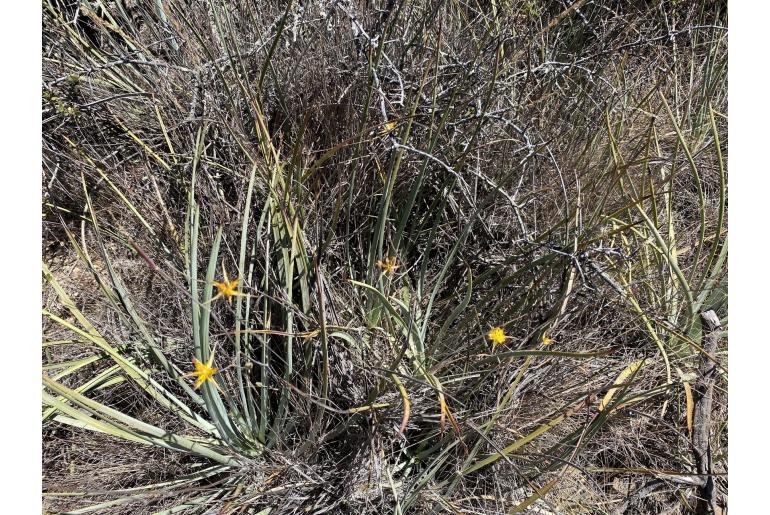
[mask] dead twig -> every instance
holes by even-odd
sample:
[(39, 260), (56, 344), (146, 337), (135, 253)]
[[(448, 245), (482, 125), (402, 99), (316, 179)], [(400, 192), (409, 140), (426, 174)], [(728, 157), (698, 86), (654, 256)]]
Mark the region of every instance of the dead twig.
[[(693, 450), (697, 472), (705, 479), (699, 487), (696, 503), (696, 514), (712, 514), (717, 513), (716, 501), (717, 493), (713, 475), (713, 468), (710, 438), (712, 398), (717, 366), (713, 362), (701, 356), (701, 361), (698, 379), (694, 385), (693, 443)], [(704, 350), (711, 355), (715, 355), (719, 339), (720, 322), (713, 309), (700, 314), (701, 318), (705, 340)]]

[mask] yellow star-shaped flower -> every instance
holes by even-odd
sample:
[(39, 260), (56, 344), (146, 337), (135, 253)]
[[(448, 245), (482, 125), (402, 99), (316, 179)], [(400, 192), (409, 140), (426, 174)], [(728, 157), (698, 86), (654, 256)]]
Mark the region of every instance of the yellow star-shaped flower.
[(555, 342), (554, 341), (553, 339), (549, 337), (547, 332), (544, 332), (541, 339), (543, 345), (546, 346), (550, 345)]
[(390, 122), (385, 123), (382, 129), (381, 130), (381, 134), (386, 134), (393, 130), (396, 126), (396, 123), (392, 121), (388, 121)]
[(376, 264), (378, 268), (379, 268), (386, 274), (390, 274), (394, 273), (396, 269), (401, 266), (396, 264), (396, 256), (389, 256), (382, 260), (378, 260)]
[(237, 291), (239, 280), (237, 277), (231, 281), (228, 277), (223, 264), (222, 269), (224, 280), (223, 282), (213, 281), (213, 286), (217, 288), (219, 292), (216, 296), (211, 299), (213, 301), (220, 297), (225, 297), (229, 303), (232, 303), (232, 297), (237, 296), (245, 296), (245, 294)]
[(214, 354), (212, 353), (207, 363), (200, 362), (197, 358), (193, 358), (193, 363), (196, 370), (187, 374), (183, 377), (196, 377), (196, 381), (194, 387), (197, 391), (204, 382), (209, 381), (219, 390), (219, 387), (213, 377), (213, 375), (219, 370), (213, 366)]
[(494, 346), (496, 345), (504, 343), (507, 337), (506, 336), (503, 329), (500, 327), (494, 327), (489, 331), (487, 335), (488, 339), (492, 341)]

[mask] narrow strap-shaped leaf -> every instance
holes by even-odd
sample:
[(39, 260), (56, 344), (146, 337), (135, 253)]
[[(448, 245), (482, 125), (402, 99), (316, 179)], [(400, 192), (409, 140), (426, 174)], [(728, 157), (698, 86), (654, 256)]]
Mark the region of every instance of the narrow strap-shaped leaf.
[[(108, 432), (112, 429), (117, 431), (121, 436), (131, 435), (135, 441), (144, 440), (155, 445), (175, 450), (179, 450), (206, 457), (227, 465), (234, 465), (238, 463), (235, 458), (223, 455), (203, 444), (192, 441), (183, 436), (172, 433), (136, 419), (121, 412), (92, 400), (51, 379), (44, 376), (43, 381), (45, 386), (91, 414), (89, 422), (93, 421)], [(44, 400), (74, 418), (83, 420), (84, 416), (81, 411), (64, 405), (56, 399), (49, 395), (44, 393)]]
[(206, 432), (216, 436), (216, 429), (213, 425), (196, 414), (185, 404), (155, 381), (131, 360), (120, 353), (98, 334), (90, 334), (49, 312), (43, 310), (43, 314), (62, 326), (78, 334), (94, 344), (102, 350), (125, 371), (127, 375), (164, 407), (176, 413), (182, 418)]

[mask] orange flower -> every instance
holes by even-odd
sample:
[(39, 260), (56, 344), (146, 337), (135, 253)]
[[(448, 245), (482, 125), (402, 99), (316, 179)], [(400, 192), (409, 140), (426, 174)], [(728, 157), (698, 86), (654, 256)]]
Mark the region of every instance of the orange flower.
[(384, 272), (382, 273), (390, 274), (394, 273), (396, 269), (401, 266), (396, 264), (396, 256), (388, 256), (382, 261), (377, 261), (376, 265)]

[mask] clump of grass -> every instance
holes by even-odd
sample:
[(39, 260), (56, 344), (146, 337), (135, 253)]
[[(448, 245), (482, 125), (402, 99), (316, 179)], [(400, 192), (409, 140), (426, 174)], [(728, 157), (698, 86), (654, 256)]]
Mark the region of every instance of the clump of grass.
[[(363, 513), (520, 512), (535, 508), (557, 512), (688, 509), (695, 493), (690, 442), (691, 386), (704, 355), (700, 312), (715, 309), (726, 328), (726, 11), (719, 2), (709, 10), (674, 3), (651, 7), (598, 2), (469, 5), (446, 2), (384, 2), (373, 12), (348, 3), (211, 2), (191, 10), (177, 2), (94, 4), (47, 0), (44, 4), (44, 279), (43, 406), (45, 497), (48, 509), (80, 513)], [(713, 427), (714, 472), (726, 474), (726, 348), (706, 357), (719, 363)], [(718, 491), (726, 492), (726, 476), (717, 475)]]

